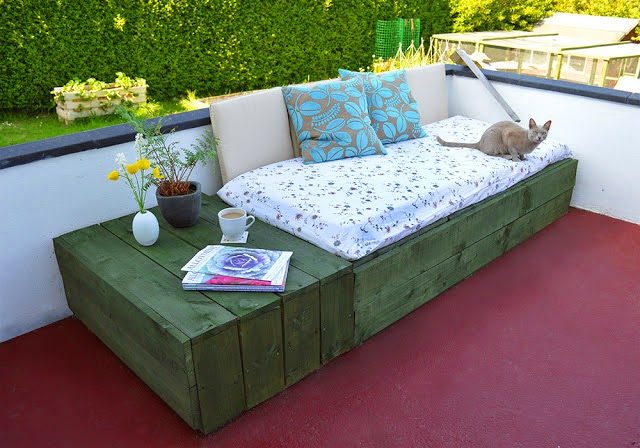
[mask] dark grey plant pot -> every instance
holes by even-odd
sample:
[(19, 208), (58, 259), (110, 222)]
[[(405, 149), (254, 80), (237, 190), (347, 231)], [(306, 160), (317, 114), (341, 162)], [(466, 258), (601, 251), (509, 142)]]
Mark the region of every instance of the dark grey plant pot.
[(179, 196), (162, 196), (156, 190), (156, 196), (159, 208), (162, 215), (168, 223), (177, 228), (188, 227), (195, 225), (199, 217), (201, 208), (201, 186), (199, 182), (191, 181), (190, 193)]

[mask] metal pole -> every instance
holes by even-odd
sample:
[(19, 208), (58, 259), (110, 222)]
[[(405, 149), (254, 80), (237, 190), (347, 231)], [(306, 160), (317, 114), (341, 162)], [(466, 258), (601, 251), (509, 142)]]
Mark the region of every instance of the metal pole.
[(520, 122), (521, 120), (500, 94), (496, 90), (491, 83), (476, 65), (465, 51), (459, 48), (456, 51), (457, 55), (461, 58), (464, 63), (473, 73), (501, 106), (515, 122)]

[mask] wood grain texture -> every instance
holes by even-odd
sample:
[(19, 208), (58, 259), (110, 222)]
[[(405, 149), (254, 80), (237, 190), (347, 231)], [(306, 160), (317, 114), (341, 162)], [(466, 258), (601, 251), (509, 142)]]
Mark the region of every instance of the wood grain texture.
[(279, 294), (282, 301), (282, 320), (285, 368), (285, 385), (291, 385), (317, 369), (320, 365), (320, 285), (318, 280), (302, 271), (296, 269), (291, 271), (287, 281), (285, 291)]
[(55, 243), (56, 253), (65, 288), (68, 304), (76, 316), (172, 408), (192, 427), (200, 428), (199, 402), (194, 402), (189, 389), (196, 386), (193, 366), (187, 363), (186, 352), (190, 350), (189, 338), (174, 327), (165, 319), (143, 303), (136, 300), (129, 300), (113, 285), (104, 282), (102, 278), (74, 256), (72, 249), (58, 238)]
[(282, 321), (285, 350), (285, 382), (288, 386), (298, 381), (320, 367), (320, 288), (315, 288), (305, 293), (299, 294), (285, 302), (283, 306)]
[(175, 276), (131, 246), (121, 240), (101, 226), (92, 226), (60, 237), (73, 251), (78, 260), (108, 283), (116, 287), (129, 298), (134, 298), (145, 304), (174, 325), (179, 330), (192, 340), (206, 333), (220, 331), (228, 325), (234, 325), (235, 317), (230, 313), (201, 294), (190, 294), (182, 289)]
[(214, 431), (238, 415), (244, 410), (246, 405), (238, 328), (232, 327), (192, 344), (192, 352), (198, 398), (202, 425), (201, 429), (205, 434)]
[[(291, 265), (315, 277), (323, 283), (328, 282), (351, 271), (351, 263), (312, 244), (286, 232), (269, 225), (257, 219), (255, 224), (250, 228), (248, 245), (255, 244), (262, 248), (274, 250), (285, 250), (293, 252)], [(219, 241), (222, 235), (219, 228), (217, 214), (221, 210), (229, 206), (216, 196), (209, 196), (203, 195), (202, 218), (214, 225), (215, 238)]]
[[(183, 278), (186, 272), (180, 270), (198, 251), (208, 244), (212, 244), (210, 240), (207, 244), (196, 245), (210, 236), (206, 225), (199, 224), (189, 229), (174, 229), (160, 217), (159, 221), (163, 227), (158, 240), (153, 246), (141, 246), (135, 243), (130, 229), (132, 216), (126, 216), (102, 224), (102, 226), (127, 243), (179, 278)], [(277, 295), (270, 293), (252, 293), (226, 292), (205, 291), (197, 293), (203, 295), (223, 307), (239, 319), (247, 319), (253, 316), (279, 307), (279, 299)]]
[(568, 211), (571, 194), (569, 190), (498, 230), (474, 243), (426, 271), (401, 285), (381, 292), (365, 303), (356, 303), (356, 339), (359, 343), (391, 324), (455, 284), (560, 217)]
[(320, 300), (321, 326), (322, 362), (325, 363), (352, 348), (355, 344), (354, 335), (354, 274), (349, 273), (321, 287)]
[(247, 409), (253, 407), (284, 389), (284, 361), (282, 323), (281, 312), (278, 308), (246, 321), (240, 325), (240, 338), (242, 349), (242, 353), (246, 401)]
[(404, 243), (395, 243), (392, 249), (367, 263), (354, 268), (356, 276), (355, 293), (355, 302), (366, 302), (386, 288), (397, 286), (422, 273), (473, 243), (509, 223), (558, 194), (571, 188), (575, 182), (576, 161), (564, 160), (551, 166), (500, 194), (487, 199), (453, 214), (446, 221), (420, 236)]
[[(275, 250), (286, 250), (294, 252), (290, 265), (316, 278), (320, 285), (320, 309), (321, 361), (326, 362), (353, 347), (354, 342), (353, 303), (353, 277), (351, 263), (325, 251), (295, 236), (256, 220), (249, 233), (248, 245)], [(214, 233), (216, 240), (222, 237), (218, 224), (217, 213), (228, 206), (220, 198), (203, 196), (203, 218), (211, 224), (210, 231)]]
[[(333, 268), (344, 269), (345, 261), (320, 269), (323, 260), (328, 254), (330, 263), (335, 263), (336, 257), (323, 251), (324, 255), (320, 258), (314, 271), (318, 276), (325, 272), (332, 272), (332, 278), (327, 285), (320, 286), (322, 280), (299, 268), (300, 264), (295, 260), (306, 259), (295, 250), (302, 242), (306, 250), (308, 244), (280, 230), (257, 221), (251, 228), (246, 246), (267, 249), (293, 251), (285, 292), (279, 294), (281, 301), (285, 371), (285, 383), (292, 384), (319, 367), (320, 351), (320, 315), (321, 291), (331, 290), (331, 285), (341, 281)], [(203, 219), (195, 226), (189, 229), (170, 229), (165, 222), (161, 220), (161, 226), (176, 236), (197, 248), (220, 241), (222, 235), (217, 221), (217, 210), (227, 206), (218, 200), (220, 206), (214, 209), (203, 205)], [(223, 297), (212, 297), (237, 315), (243, 323), (246, 317), (237, 313), (246, 312), (232, 307), (245, 303), (248, 312), (252, 310), (248, 307), (255, 305), (242, 300), (238, 301), (237, 294), (223, 293)], [(203, 196), (205, 202), (212, 201), (209, 197)], [(346, 272), (347, 277), (351, 275), (348, 270), (338, 272)], [(319, 249), (314, 247), (313, 254)], [(216, 216), (213, 223), (211, 216)], [(261, 308), (254, 308), (256, 313)], [(300, 324), (293, 325), (294, 320)], [(305, 315), (298, 316), (299, 312)], [(280, 234), (286, 235), (278, 238)]]
[[(241, 292), (202, 291), (196, 293), (204, 296), (229, 311), (238, 319), (239, 349), (243, 367), (243, 384), (247, 408), (254, 406), (284, 388), (284, 361), (281, 319), (274, 320), (274, 316), (280, 316), (280, 298), (277, 294), (254, 292), (249, 293)], [(188, 260), (207, 244), (201, 244), (212, 235), (210, 228), (203, 220), (193, 227), (178, 230), (169, 224), (160, 216), (158, 220), (163, 228), (156, 244), (147, 247), (136, 245), (137, 249), (171, 272), (178, 278), (182, 278), (185, 274), (181, 269)], [(102, 224), (105, 228), (129, 243), (135, 244), (127, 227), (132, 218), (128, 216)], [(263, 365), (265, 369), (261, 372), (254, 368), (246, 369), (250, 365)], [(271, 341), (272, 335), (277, 335), (277, 339)], [(259, 353), (261, 347), (265, 352)], [(189, 294), (195, 291), (184, 291)], [(274, 344), (277, 349), (271, 350)], [(272, 325), (275, 329), (267, 329)]]
[[(216, 418), (220, 424), (238, 415), (244, 407), (244, 390), (237, 377), (242, 377), (239, 340), (235, 316), (200, 293), (189, 294), (181, 288), (177, 277), (101, 226), (93, 226), (57, 238), (54, 243), (70, 307), (78, 317), (194, 428), (203, 430), (202, 406), (216, 410), (217, 416), (206, 415), (210, 425)], [(218, 389), (215, 403), (207, 403), (200, 400), (195, 373), (202, 367), (199, 353), (192, 353), (192, 344), (204, 344), (204, 339), (212, 343), (206, 350), (217, 350), (216, 355), (225, 359), (215, 377)], [(236, 343), (222, 344), (216, 349), (216, 340), (234, 338)], [(227, 404), (220, 406), (220, 399)]]

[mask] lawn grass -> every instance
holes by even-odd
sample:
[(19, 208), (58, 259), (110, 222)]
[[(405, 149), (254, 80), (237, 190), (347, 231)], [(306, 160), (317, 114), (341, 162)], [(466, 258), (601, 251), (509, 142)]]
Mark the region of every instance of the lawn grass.
[[(39, 140), (61, 135), (84, 131), (117, 124), (124, 122), (118, 115), (111, 115), (79, 119), (67, 125), (59, 121), (55, 111), (47, 111), (31, 113), (25, 112), (6, 112), (0, 111), (0, 147)], [(151, 102), (140, 106), (136, 111), (136, 115), (142, 118), (151, 118), (166, 115), (207, 107), (206, 103), (197, 100), (190, 94), (189, 97), (173, 101)]]

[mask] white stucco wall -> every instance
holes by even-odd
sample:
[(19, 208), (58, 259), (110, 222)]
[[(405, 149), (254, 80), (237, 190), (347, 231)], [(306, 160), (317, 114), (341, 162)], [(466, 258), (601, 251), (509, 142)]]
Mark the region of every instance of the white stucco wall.
[[(61, 279), (53, 250), (52, 238), (73, 230), (131, 213), (136, 211), (136, 205), (130, 192), (122, 182), (109, 182), (105, 175), (115, 167), (114, 159), (117, 152), (124, 152), (129, 160), (136, 159), (132, 142), (36, 162), (0, 170), (0, 289), (0, 342), (57, 320), (70, 314), (65, 298)], [(212, 194), (221, 187), (218, 164), (209, 164), (205, 167), (197, 166), (191, 178), (202, 183), (203, 193)], [(177, 132), (170, 138), (178, 140), (187, 148), (209, 126)], [(154, 188), (147, 194), (147, 205), (151, 207), (156, 205)]]
[[(579, 161), (576, 185), (572, 199), (572, 206), (593, 211), (640, 224), (640, 184), (637, 180), (640, 169), (640, 107), (593, 99), (585, 97), (494, 82), (493, 84), (520, 117), (525, 126), (531, 116), (540, 123), (549, 119), (553, 121), (549, 137), (567, 143)], [(511, 119), (476, 79), (454, 76), (448, 76), (449, 110), (450, 115), (462, 115), (490, 122)]]

